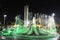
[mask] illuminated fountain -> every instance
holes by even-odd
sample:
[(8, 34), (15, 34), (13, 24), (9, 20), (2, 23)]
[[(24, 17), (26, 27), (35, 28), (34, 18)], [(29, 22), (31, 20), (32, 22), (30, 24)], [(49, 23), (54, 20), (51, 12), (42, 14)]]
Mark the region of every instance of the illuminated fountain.
[[(38, 38), (48, 38), (55, 37), (57, 34), (55, 25), (54, 18), (53, 16), (48, 16), (48, 18), (44, 20), (42, 20), (42, 17), (38, 18), (34, 17), (33, 18), (31, 22), (31, 24), (29, 21), (30, 26), (26, 27), (24, 27), (23, 22), (19, 17), (20, 16), (16, 16), (15, 18), (16, 22), (15, 20), (15, 26), (14, 24), (13, 29), (9, 28), (7, 28), (7, 30), (2, 31), (2, 35), (4, 36), (8, 36), (12, 38), (13, 37), (18, 38), (16, 37), (22, 38), (20, 37), (25, 38), (23, 37), (30, 38), (35, 38), (33, 37)], [(42, 24), (42, 21), (44, 21), (44, 24)], [(52, 21), (51, 22), (51, 20), (52, 20)], [(36, 24), (36, 22), (37, 22), (37, 23)]]
[[(27, 15), (25, 14), (26, 17), (24, 19), (25, 19), (24, 21), (22, 19), (20, 19), (19, 15), (15, 17), (15, 24), (12, 29), (11, 28), (7, 28), (7, 29), (2, 31), (2, 35), (8, 37), (14, 38), (15, 37), (15, 38), (20, 38), (21, 39), (25, 38), (29, 40), (29, 39), (32, 40), (34, 38), (35, 39), (37, 38), (37, 39), (41, 39), (41, 40), (43, 39), (44, 40), (46, 39), (47, 40), (47, 39), (50, 39), (51, 40), (51, 38), (55, 38), (56, 36), (58, 36), (57, 32), (56, 32), (55, 21), (54, 21), (54, 14), (52, 16), (48, 16), (44, 14), (36, 15), (31, 20), (27, 19), (28, 18), (28, 12), (26, 12), (27, 13)], [(25, 20), (28, 20), (25, 22)], [(25, 23), (22, 22), (25, 22)], [(29, 9), (27, 8), (27, 9)], [(36, 16), (38, 16), (36, 17)], [(25, 11), (26, 11), (26, 10)], [(26, 23), (26, 24), (25, 24)]]

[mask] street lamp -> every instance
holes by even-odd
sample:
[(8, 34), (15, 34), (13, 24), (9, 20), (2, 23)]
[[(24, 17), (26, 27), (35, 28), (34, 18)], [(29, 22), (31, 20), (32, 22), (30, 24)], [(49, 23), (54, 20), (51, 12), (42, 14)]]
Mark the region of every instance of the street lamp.
[(3, 15), (4, 17), (4, 25), (5, 27), (5, 22), (7, 15)]

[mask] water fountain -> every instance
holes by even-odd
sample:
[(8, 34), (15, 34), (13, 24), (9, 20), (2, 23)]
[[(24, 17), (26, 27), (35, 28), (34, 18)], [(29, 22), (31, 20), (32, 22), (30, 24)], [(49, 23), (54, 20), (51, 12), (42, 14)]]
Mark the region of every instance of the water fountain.
[[(33, 17), (32, 21), (31, 19), (31, 24), (29, 21), (29, 25), (31, 26), (25, 27), (24, 28), (23, 21), (18, 17), (20, 16), (16, 16), (15, 18), (16, 22), (15, 20), (15, 26), (14, 24), (13, 29), (9, 28), (5, 29), (7, 30), (2, 31), (2, 35), (10, 38), (14, 38), (13, 37), (22, 39), (25, 38), (29, 40), (29, 39), (32, 40), (33, 38), (36, 39), (46, 40), (44, 39), (48, 40), (52, 40), (52, 38), (56, 38), (54, 37), (58, 36), (56, 30), (54, 18), (53, 16), (46, 16), (45, 14), (44, 18), (41, 14), (40, 17), (36, 18), (37, 17)], [(44, 25), (43, 23), (44, 21)], [(41, 16), (42, 16), (42, 17), (41, 18)], [(43, 19), (44, 19), (44, 20), (43, 21)], [(52, 20), (52, 21), (51, 22), (51, 20)], [(37, 22), (37, 23), (36, 24), (36, 22)]]

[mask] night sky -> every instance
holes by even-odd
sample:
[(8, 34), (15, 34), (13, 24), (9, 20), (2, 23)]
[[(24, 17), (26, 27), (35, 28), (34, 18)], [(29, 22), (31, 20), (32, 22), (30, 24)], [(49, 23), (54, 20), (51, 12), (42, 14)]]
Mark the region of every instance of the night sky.
[(23, 1), (25, 0), (18, 0), (20, 1), (16, 0), (17, 1), (9, 0), (0, 0), (0, 21), (3, 22), (3, 15), (6, 14), (7, 14), (7, 18), (6, 19), (7, 21), (5, 22), (9, 23), (14, 21), (14, 17), (19, 14), (22, 15), (23, 18), (24, 8), (24, 6), (27, 5), (29, 5), (29, 11), (35, 13), (39, 12), (37, 13), (43, 13), (48, 15), (52, 15), (50, 14), (54, 12), (56, 15), (55, 16), (57, 20), (60, 20), (60, 1), (54, 0), (43, 0), (37, 1), (39, 0), (34, 1), (36, 0), (29, 0), (31, 1), (27, 0)]

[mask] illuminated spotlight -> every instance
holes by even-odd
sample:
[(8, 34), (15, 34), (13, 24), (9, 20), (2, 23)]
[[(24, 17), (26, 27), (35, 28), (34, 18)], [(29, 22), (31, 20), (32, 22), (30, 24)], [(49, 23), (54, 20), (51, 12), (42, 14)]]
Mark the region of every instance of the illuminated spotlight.
[(6, 37), (2, 36), (1, 35), (1, 39), (6, 39)]
[(55, 13), (53, 13), (52, 15), (54, 18), (55, 14)]

